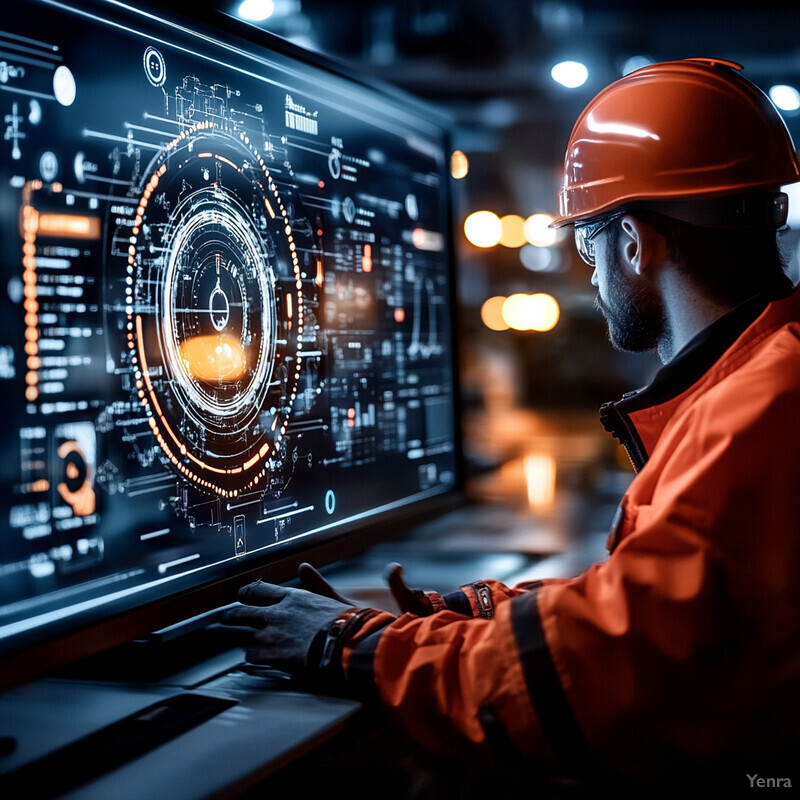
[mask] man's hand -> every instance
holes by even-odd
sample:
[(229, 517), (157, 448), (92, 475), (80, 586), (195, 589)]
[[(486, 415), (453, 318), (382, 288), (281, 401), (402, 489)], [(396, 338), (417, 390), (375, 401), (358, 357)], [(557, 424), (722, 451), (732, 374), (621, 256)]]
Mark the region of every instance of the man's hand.
[(338, 600), (303, 590), (257, 581), (240, 589), (238, 595), (241, 605), (230, 608), (224, 615), (224, 622), (229, 625), (254, 629), (250, 644), (246, 652), (246, 659), (251, 663), (268, 665), (295, 675), (302, 674), (306, 666), (306, 658), (313, 639), (318, 632), (326, 628), (337, 615), (351, 606)]

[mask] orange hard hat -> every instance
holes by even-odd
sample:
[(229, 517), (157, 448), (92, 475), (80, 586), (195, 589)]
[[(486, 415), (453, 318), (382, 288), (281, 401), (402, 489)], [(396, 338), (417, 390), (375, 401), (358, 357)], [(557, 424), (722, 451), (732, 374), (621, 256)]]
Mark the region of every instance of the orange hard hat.
[(635, 71), (609, 85), (590, 102), (575, 123), (566, 151), (562, 186), (559, 195), (559, 215), (551, 227), (594, 218), (630, 204), (669, 201), (689, 201), (772, 190), (800, 180), (800, 161), (782, 117), (764, 92), (738, 73), (743, 67), (732, 62), (713, 59), (688, 59), (654, 64)]

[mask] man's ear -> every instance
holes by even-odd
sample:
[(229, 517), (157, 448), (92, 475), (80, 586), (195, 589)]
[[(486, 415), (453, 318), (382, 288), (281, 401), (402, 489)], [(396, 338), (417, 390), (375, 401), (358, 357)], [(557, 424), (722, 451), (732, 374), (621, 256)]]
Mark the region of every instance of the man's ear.
[(649, 272), (659, 252), (665, 245), (664, 237), (657, 229), (640, 218), (632, 214), (626, 214), (621, 220), (622, 234), (620, 241), (623, 256), (638, 276)]

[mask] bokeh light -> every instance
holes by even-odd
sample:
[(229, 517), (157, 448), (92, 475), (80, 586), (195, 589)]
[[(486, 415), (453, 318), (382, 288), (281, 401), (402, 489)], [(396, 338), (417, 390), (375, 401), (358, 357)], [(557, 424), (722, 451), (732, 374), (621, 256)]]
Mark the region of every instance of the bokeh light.
[(574, 61), (563, 61), (554, 65), (551, 70), (551, 76), (553, 80), (567, 88), (577, 88), (585, 84), (588, 78), (588, 69), (584, 64)]
[(530, 295), (526, 303), (526, 311), (528, 319), (528, 325), (529, 329), (541, 332), (545, 332), (553, 329), (559, 321), (560, 315), (560, 308), (558, 303), (555, 298), (546, 293), (538, 293)]
[(252, 21), (262, 21), (268, 19), (275, 11), (274, 0), (244, 0), (239, 7), (238, 13), (241, 18)]
[(518, 330), (527, 330), (525, 306), (528, 295), (523, 293), (514, 293), (506, 298), (502, 306), (502, 318), (509, 327)]
[(451, 174), (454, 179), (463, 179), (469, 173), (469, 162), (467, 156), (460, 150), (454, 150), (451, 156)]
[(518, 248), (526, 243), (526, 238), (524, 229), (525, 221), (521, 216), (514, 214), (509, 214), (501, 217), (502, 232), (499, 242), (504, 246), (510, 248)]
[(493, 247), (499, 242), (502, 234), (502, 224), (500, 218), (493, 212), (484, 210), (474, 212), (467, 217), (464, 223), (464, 233), (469, 242), (478, 247), (485, 248)]
[(509, 327), (519, 331), (531, 330), (539, 332), (544, 332), (554, 329), (560, 317), (560, 308), (555, 298), (548, 294), (544, 293), (527, 294), (523, 293), (516, 293), (509, 296), (502, 305), (502, 318)]
[(800, 109), (800, 92), (792, 86), (781, 84), (771, 86), (768, 93), (771, 100), (778, 108), (784, 111), (795, 111)]
[(554, 221), (551, 215), (543, 213), (537, 213), (528, 217), (524, 223), (524, 232), (525, 240), (532, 245), (540, 247), (548, 247), (556, 242), (558, 235), (558, 230), (547, 227)]
[(536, 272), (554, 272), (559, 271), (562, 267), (562, 259), (560, 249), (549, 247), (534, 246), (530, 244), (526, 244), (519, 251), (520, 260), (525, 269)]
[(533, 509), (546, 510), (551, 509), (555, 501), (556, 479), (557, 470), (555, 458), (547, 453), (530, 453), (524, 456), (523, 466), (529, 507)]
[(627, 75), (636, 70), (650, 65), (654, 63), (654, 61), (651, 57), (644, 55), (635, 55), (628, 58), (623, 64), (621, 69), (621, 73), (623, 76)]
[(492, 330), (498, 331), (507, 330), (509, 326), (503, 318), (502, 311), (503, 305), (506, 299), (506, 296), (495, 296), (486, 300), (483, 304), (481, 310), (481, 318), (485, 326)]

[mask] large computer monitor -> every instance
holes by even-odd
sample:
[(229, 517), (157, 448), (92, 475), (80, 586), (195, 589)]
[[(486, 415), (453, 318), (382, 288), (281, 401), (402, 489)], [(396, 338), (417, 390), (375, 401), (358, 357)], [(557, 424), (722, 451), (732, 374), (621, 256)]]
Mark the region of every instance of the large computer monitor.
[(236, 587), (256, 575), (285, 581), (302, 558), (322, 562), (348, 555), (402, 516), (441, 504), (461, 489), (449, 200), (449, 123), (443, 115), (393, 89), (367, 82), (338, 64), (221, 15), (187, 19), (154, 5), (113, 0), (17, 0), (0, 21), (0, 392), (3, 407), (0, 453), (0, 672), (4, 687), (234, 598)]

